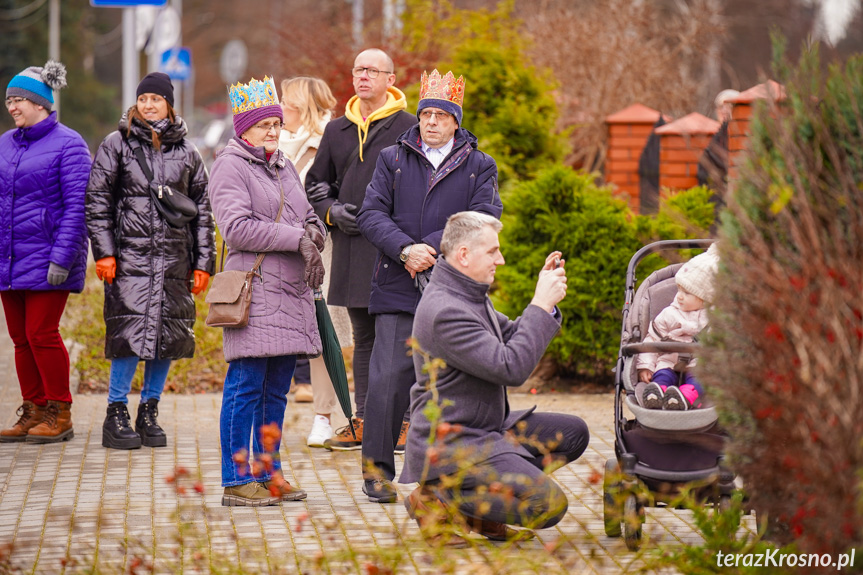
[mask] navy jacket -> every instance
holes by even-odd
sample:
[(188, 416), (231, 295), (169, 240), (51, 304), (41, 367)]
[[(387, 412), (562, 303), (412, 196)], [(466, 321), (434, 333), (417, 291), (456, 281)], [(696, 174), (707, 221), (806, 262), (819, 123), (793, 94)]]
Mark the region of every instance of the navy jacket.
[[(400, 134), (417, 123), (416, 117), (402, 110), (370, 124), (370, 132), (380, 125), (379, 129), (367, 139), (363, 147), (363, 162), (358, 158), (347, 165), (358, 144), (357, 125), (344, 116), (329, 122), (326, 127), (316, 157), (304, 181), (306, 190), (322, 181), (332, 184), (343, 178), (334, 188), (334, 196), (312, 204), (321, 221), (325, 221), (327, 212), (335, 201), (362, 206), (368, 184), (372, 178), (376, 160), (382, 150), (396, 143)], [(329, 271), (329, 293), (325, 294), (328, 304), (353, 308), (369, 308), (370, 285), (376, 250), (360, 235), (347, 235), (336, 226), (329, 226), (332, 242), (332, 265)]]
[[(85, 222), (85, 194), (91, 163), (89, 148), (78, 133), (58, 122), (56, 112), (52, 112), (49, 117), (30, 127), (11, 130), (0, 136), (0, 290), (67, 290), (78, 293), (83, 290), (87, 251), (87, 236)], [(47, 275), (50, 261), (70, 271), (68, 277), (61, 285), (53, 286), (48, 283)]]
[(478, 150), (476, 137), (461, 127), (455, 131), (453, 149), (436, 170), (422, 152), (419, 126), (416, 125), (401, 135), (397, 144), (382, 151), (357, 220), (361, 233), (378, 251), (372, 278), (369, 310), (370, 314), (415, 312), (420, 296), (409, 273), (399, 259), (402, 249), (409, 244), (424, 243), (431, 246), (439, 253), (442, 234), (448, 216), (463, 211), (478, 211), (500, 218), (503, 207), (498, 191), (496, 162), (490, 156)]

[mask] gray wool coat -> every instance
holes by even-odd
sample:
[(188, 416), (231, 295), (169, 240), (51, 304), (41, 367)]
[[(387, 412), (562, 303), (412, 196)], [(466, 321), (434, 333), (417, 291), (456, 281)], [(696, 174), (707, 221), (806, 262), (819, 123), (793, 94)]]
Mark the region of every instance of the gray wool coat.
[(440, 402), (451, 401), (452, 405), (443, 408), (442, 421), (462, 426), (459, 430), (436, 442), (437, 461), (428, 457), (428, 438), (432, 432), (431, 423), (423, 412), (433, 393), (428, 387), (429, 377), (423, 370), (424, 358), (415, 352), (414, 361), (418, 381), (411, 389), (411, 424), (407, 438), (405, 462), (399, 481), (403, 483), (420, 482), (453, 473), (457, 467), (455, 462), (478, 464), (502, 453), (516, 453), (526, 458), (534, 459), (523, 447), (506, 439), (505, 433), (536, 408), (510, 412), (506, 388), (523, 384), (538, 363), (560, 326), (560, 312), (553, 315), (536, 306), (529, 305), (521, 317), (513, 321), (494, 309), (488, 296), (489, 285), (475, 281), (458, 271), (441, 257), (417, 308), (413, 326), (413, 336), (421, 349), (434, 358), (444, 359), (446, 366), (438, 372), (436, 386)]
[[(255, 148), (234, 137), (215, 161), (211, 172), (209, 194), (216, 222), (229, 250), (224, 269), (249, 271), (253, 266), (257, 253), (266, 252), (260, 271), (262, 278), (255, 278), (248, 325), (243, 328), (224, 328), (224, 355), (227, 362), (238, 358), (267, 357), (290, 355), (318, 356), (322, 347), (317, 325), (312, 291), (303, 280), (305, 264), (297, 250), (306, 223), (313, 223), (326, 235), (326, 229), (309, 204), (297, 172), (280, 151), (273, 154), (268, 163), (262, 147)], [(279, 222), (275, 223), (280, 201), (279, 178), (285, 197), (283, 211)]]

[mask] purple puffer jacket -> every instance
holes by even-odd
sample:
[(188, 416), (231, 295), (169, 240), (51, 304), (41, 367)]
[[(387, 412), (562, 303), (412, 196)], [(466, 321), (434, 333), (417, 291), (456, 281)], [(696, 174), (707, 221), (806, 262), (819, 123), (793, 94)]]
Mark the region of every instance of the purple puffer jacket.
[[(56, 112), (52, 112), (49, 117), (33, 126), (9, 131), (0, 136), (0, 290), (57, 290), (82, 291), (86, 269), (87, 239), (85, 220), (85, 194), (91, 163), (90, 152), (83, 138), (76, 132), (58, 122)], [(69, 270), (69, 277), (61, 285), (53, 286), (46, 281), (50, 262)]]
[[(223, 348), (226, 361), (242, 358), (290, 355), (313, 356), (321, 355), (322, 346), (317, 326), (313, 293), (303, 280), (305, 264), (297, 250), (307, 222), (314, 224), (326, 235), (325, 226), (314, 213), (295, 169), (279, 150), (267, 162), (262, 147), (254, 148), (235, 137), (228, 144), (213, 164), (209, 187), (210, 201), (217, 225), (229, 249), (224, 269), (249, 271), (253, 266), (257, 253), (266, 253), (261, 268), (261, 277), (254, 280), (249, 323), (245, 328), (224, 328)], [(285, 198), (283, 211), (279, 222), (275, 223), (280, 201), (280, 179)]]

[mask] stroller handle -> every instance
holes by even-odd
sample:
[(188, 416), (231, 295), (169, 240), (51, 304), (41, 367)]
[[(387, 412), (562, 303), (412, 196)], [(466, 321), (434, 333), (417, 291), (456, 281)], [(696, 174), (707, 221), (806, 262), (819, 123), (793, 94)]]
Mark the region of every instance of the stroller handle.
[(638, 265), (643, 259), (649, 255), (660, 251), (685, 249), (706, 248), (716, 241), (712, 239), (684, 239), (682, 240), (666, 240), (654, 242), (643, 247), (636, 252), (631, 258), (627, 269), (626, 280), (626, 288), (627, 292), (634, 291), (636, 281), (635, 272)]
[(639, 343), (627, 344), (621, 347), (621, 355), (626, 356), (630, 356), (641, 353), (694, 353), (699, 350), (700, 345), (696, 343), (672, 342), (645, 342)]

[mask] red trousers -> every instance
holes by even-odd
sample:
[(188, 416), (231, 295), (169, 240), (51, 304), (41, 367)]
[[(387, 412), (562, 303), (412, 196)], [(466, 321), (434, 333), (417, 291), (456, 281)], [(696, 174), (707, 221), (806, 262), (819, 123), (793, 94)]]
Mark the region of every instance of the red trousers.
[(0, 292), (9, 334), (14, 344), (16, 369), (23, 399), (44, 407), (48, 400), (71, 402), (70, 383), (70, 366), (68, 353), (59, 332), (59, 321), (62, 316), (70, 291), (58, 291), (11, 290)]

